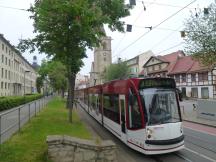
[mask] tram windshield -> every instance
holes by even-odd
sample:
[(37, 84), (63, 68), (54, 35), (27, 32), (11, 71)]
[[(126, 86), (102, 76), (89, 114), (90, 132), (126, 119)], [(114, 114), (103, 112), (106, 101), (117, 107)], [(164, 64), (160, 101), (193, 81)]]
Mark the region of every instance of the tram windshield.
[(180, 122), (180, 119), (178, 106), (177, 102), (176, 95), (175, 91), (172, 89), (167, 89), (159, 88), (161, 89), (155, 88), (146, 88), (148, 89), (144, 89), (140, 90), (140, 94), (143, 99), (144, 106), (145, 110), (147, 117), (147, 121), (148, 125), (153, 125), (169, 123)]

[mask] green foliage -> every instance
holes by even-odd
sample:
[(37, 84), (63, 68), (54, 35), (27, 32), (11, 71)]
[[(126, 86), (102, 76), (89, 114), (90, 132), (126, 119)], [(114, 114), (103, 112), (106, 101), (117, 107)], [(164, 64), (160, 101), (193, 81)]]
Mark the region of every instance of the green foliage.
[(86, 48), (92, 48), (100, 44), (101, 37), (105, 35), (103, 29), (103, 25), (106, 23), (111, 30), (117, 30), (123, 32), (124, 30), (123, 26), (124, 22), (120, 21), (120, 19), (129, 15), (129, 6), (124, 5), (124, 0), (114, 0), (110, 1), (104, 0), (37, 0), (29, 10), (32, 14), (31, 18), (34, 20), (34, 31), (36, 34), (35, 38), (23, 40), (19, 43), (18, 47), (22, 52), (28, 49), (32, 52), (37, 48), (40, 53), (45, 53), (49, 56), (56, 60), (60, 60), (66, 67), (69, 81), (68, 105), (70, 113), (69, 114), (70, 121), (72, 121), (71, 116), (71, 111), (73, 103), (74, 91), (76, 74), (80, 71), (80, 69), (83, 65), (82, 59), (86, 57)]
[(6, 110), (12, 108), (19, 106), (32, 101), (35, 100), (36, 100), (42, 97), (42, 95), (40, 94), (34, 94), (32, 95), (26, 95), (25, 97), (23, 96), (14, 96), (4, 97), (0, 98), (0, 111)]
[(38, 94), (39, 93), (41, 93), (41, 89), (43, 86), (43, 79), (40, 75), (40, 77), (37, 77), (36, 82), (36, 86)]
[(203, 11), (199, 11), (197, 17), (193, 14), (186, 20), (185, 25), (186, 37), (185, 39), (186, 45), (185, 49), (188, 54), (199, 60), (203, 63), (207, 65), (211, 65), (216, 62), (216, 17), (215, 19), (216, 11), (216, 4), (214, 3), (208, 7), (208, 10), (209, 14), (204, 14)]
[(40, 76), (38, 79), (38, 87), (40, 87), (41, 88), (43, 84), (43, 81), (49, 79), (51, 85), (54, 89), (55, 90), (65, 90), (67, 87), (67, 71), (65, 65), (64, 65), (59, 61), (47, 61), (43, 60), (43, 61), (40, 68), (39, 69), (38, 74), (39, 72)]
[(124, 62), (118, 62), (120, 63), (112, 64), (107, 68), (105, 73), (104, 76), (105, 81), (108, 81), (118, 79), (122, 79), (128, 77), (129, 73), (129, 69), (126, 63)]
[(21, 40), (20, 45), (19, 43), (18, 47), (22, 52), (29, 48), (32, 52), (37, 48), (39, 52), (43, 52), (54, 58), (60, 60), (71, 67), (75, 73), (79, 71), (81, 66), (83, 65), (82, 58), (86, 57), (85, 51), (87, 47), (91, 48), (99, 44), (101, 36), (105, 34), (102, 29), (103, 24), (107, 24), (113, 30), (124, 31), (123, 24), (125, 23), (120, 21), (120, 18), (124, 17), (129, 15), (129, 7), (124, 4), (124, 0), (107, 1), (107, 0), (62, 0), (44, 0), (40, 1), (36, 1), (34, 5), (29, 9), (32, 13), (31, 17), (34, 21), (34, 30), (37, 35), (32, 39)]
[(50, 80), (50, 82), (52, 86), (55, 90), (64, 90), (68, 87), (67, 86), (68, 81), (66, 77), (68, 75), (66, 75), (67, 73), (66, 68), (61, 62), (57, 61), (52, 61), (48, 63), (49, 67), (48, 75)]
[(67, 119), (68, 113), (67, 115), (67, 110), (64, 106), (65, 102), (57, 98), (49, 102), (47, 107), (41, 111), (37, 117), (31, 119), (31, 121), (22, 128), (20, 133), (16, 134), (5, 143), (1, 144), (1, 148), (0, 153), (1, 162), (51, 162), (48, 158), (47, 151), (46, 137), (49, 135), (67, 135), (85, 139), (91, 139), (91, 134), (79, 118), (76, 112), (72, 114), (74, 120), (73, 124), (68, 123)]

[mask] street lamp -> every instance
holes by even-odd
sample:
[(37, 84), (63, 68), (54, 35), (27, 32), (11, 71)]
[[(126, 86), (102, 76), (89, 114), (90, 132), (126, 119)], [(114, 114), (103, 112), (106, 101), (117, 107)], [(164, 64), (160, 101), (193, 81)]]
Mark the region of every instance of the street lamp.
[(31, 71), (27, 70), (25, 71), (24, 72), (24, 97), (25, 95), (25, 74), (30, 72)]

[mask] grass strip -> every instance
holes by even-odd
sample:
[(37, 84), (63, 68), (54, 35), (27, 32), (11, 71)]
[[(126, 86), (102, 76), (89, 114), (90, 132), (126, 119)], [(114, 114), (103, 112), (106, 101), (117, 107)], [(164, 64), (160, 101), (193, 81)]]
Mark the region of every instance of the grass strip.
[(47, 107), (41, 111), (39, 115), (31, 119), (30, 123), (26, 124), (21, 130), (21, 131), (13, 136), (6, 142), (0, 146), (0, 162), (51, 162), (47, 157), (47, 148), (46, 139), (47, 135), (51, 135), (62, 134), (81, 138), (86, 139), (91, 139), (91, 135), (85, 126), (80, 120), (77, 114), (73, 110), (73, 122), (71, 125), (68, 121), (68, 111), (65, 107), (65, 102), (59, 98), (54, 99), (48, 103)]

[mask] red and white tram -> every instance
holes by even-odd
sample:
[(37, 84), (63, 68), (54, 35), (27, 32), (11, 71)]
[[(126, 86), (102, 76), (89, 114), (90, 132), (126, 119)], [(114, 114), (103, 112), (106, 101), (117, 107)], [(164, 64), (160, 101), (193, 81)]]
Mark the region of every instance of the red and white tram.
[(76, 91), (76, 95), (82, 107), (101, 124), (127, 145), (133, 149), (146, 154), (159, 154), (177, 151), (184, 148), (184, 139), (180, 109), (178, 99), (179, 95), (174, 79), (170, 78), (132, 78), (125, 80), (118, 80), (88, 88)]

